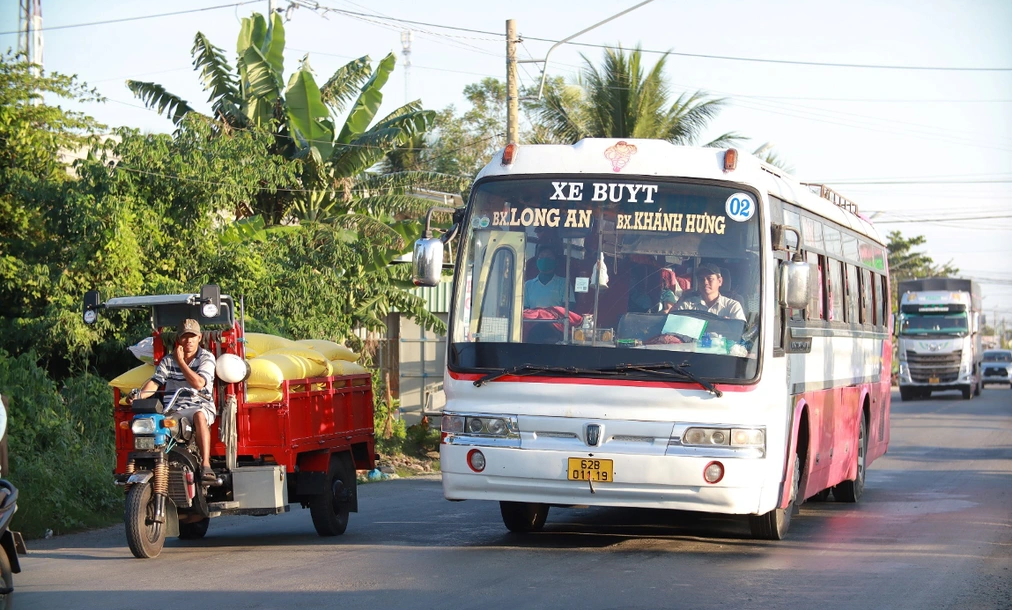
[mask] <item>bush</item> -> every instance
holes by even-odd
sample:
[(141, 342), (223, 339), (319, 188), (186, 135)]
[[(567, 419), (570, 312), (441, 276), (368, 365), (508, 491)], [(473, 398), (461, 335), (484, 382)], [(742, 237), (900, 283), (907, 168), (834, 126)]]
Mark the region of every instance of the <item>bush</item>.
[(61, 392), (29, 352), (13, 358), (0, 349), (0, 389), (9, 398), (8, 429), (11, 472), (7, 476), (19, 490), (19, 510), (12, 527), (30, 537), (42, 536), (47, 529), (60, 533), (113, 522), (122, 513), (122, 492), (112, 484), (111, 474), (115, 464), (115, 445), (111, 390), (104, 381), (90, 374), (69, 378)]

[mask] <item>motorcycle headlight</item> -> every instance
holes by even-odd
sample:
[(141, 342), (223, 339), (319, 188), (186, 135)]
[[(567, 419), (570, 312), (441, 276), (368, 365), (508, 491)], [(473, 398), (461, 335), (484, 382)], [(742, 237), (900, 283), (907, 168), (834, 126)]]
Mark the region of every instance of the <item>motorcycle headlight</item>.
[(156, 431), (156, 423), (154, 419), (148, 418), (141, 418), (137, 419), (134, 419), (131, 424), (131, 430), (134, 435), (153, 435)]

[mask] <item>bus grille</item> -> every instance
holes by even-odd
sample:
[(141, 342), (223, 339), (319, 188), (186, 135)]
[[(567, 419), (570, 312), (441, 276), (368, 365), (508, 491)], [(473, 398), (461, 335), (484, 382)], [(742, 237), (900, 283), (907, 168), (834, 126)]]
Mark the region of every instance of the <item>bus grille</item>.
[(961, 350), (944, 354), (921, 354), (907, 350), (906, 357), (912, 382), (928, 383), (931, 377), (937, 378), (939, 383), (954, 382), (958, 380), (961, 360)]

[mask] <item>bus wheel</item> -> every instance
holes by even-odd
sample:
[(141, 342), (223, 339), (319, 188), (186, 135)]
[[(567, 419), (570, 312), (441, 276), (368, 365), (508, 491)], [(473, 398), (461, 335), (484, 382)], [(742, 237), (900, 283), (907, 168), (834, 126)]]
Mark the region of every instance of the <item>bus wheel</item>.
[(841, 502), (856, 503), (863, 494), (865, 483), (867, 441), (865, 416), (862, 409), (862, 415), (860, 421), (857, 454), (857, 472), (855, 480), (845, 481), (837, 485), (833, 489), (833, 494), (835, 499)]
[(749, 519), (751, 534), (755, 539), (776, 540), (783, 540), (786, 536), (797, 501), (799, 487), (801, 467), (801, 457), (796, 453), (794, 459), (794, 467), (792, 477), (790, 502), (786, 508), (776, 508), (762, 515), (751, 515)]
[(500, 501), (500, 509), (503, 521), (508, 530), (515, 533), (528, 533), (541, 530), (546, 522), (549, 509), (548, 504), (513, 502)]

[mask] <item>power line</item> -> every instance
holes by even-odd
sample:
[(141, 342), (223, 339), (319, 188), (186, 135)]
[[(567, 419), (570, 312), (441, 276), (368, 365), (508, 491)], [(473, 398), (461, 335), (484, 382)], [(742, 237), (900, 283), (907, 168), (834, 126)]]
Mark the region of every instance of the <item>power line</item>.
[[(1012, 72), (1012, 68), (982, 67), (912, 66), (821, 62), (742, 57), (641, 49), (642, 53), (658, 54), (717, 60), (824, 67), (896, 70), (972, 72)], [(384, 19), (397, 22), (485, 35), (505, 39), (505, 34), (454, 26), (389, 17), (385, 17), (341, 9), (328, 8), (329, 11), (354, 16)], [(615, 48), (616, 45), (610, 45), (574, 42), (566, 42), (570, 45), (604, 49)], [(524, 35), (525, 40), (556, 43), (561, 41)]]
[[(233, 8), (241, 6), (260, 2), (262, 0), (246, 0), (238, 2), (202, 8), (185, 10), (167, 13), (130, 17), (83, 23), (52, 26), (44, 26), (38, 29), (44, 32), (56, 30), (76, 28), (134, 21), (180, 15), (221, 9), (226, 8)], [(17, 30), (16, 31), (0, 32), (0, 35), (18, 34)]]

